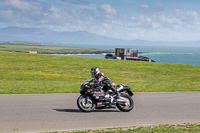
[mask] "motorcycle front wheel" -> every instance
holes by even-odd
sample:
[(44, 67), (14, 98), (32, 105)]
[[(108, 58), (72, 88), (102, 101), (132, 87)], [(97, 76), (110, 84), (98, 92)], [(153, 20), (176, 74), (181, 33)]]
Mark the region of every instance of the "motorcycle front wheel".
[(77, 105), (80, 110), (84, 112), (90, 112), (94, 110), (96, 106), (96, 105), (93, 99), (87, 97), (87, 95), (80, 95), (77, 100)]
[(130, 98), (132, 97), (124, 93), (122, 93), (119, 95), (125, 99), (125, 101), (123, 102), (119, 102), (116, 104), (118, 109), (121, 111), (126, 112), (128, 112), (132, 110), (134, 106), (134, 103), (132, 98)]

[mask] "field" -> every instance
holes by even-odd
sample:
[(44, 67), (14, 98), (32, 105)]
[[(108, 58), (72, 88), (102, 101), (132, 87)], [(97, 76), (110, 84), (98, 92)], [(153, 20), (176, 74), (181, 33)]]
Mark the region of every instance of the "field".
[(79, 88), (82, 82), (88, 78), (90, 78), (90, 69), (95, 66), (99, 67), (102, 72), (104, 73), (117, 84), (122, 83), (128, 85), (132, 88), (132, 91), (139, 92), (156, 92), (179, 91), (200, 91), (200, 66), (198, 65), (171, 64), (165, 63), (142, 62), (121, 60), (103, 59), (97, 58), (77, 57), (67, 56), (36, 54), (0, 51), (0, 94), (21, 94), (44, 93), (75, 93), (79, 92)]
[[(72, 47), (56, 46), (51, 46), (35, 45), (28, 45), (12, 44), (0, 44), (0, 51), (23, 51), (23, 52), (27, 51), (31, 51), (46, 52), (86, 52), (90, 51), (88, 52), (95, 51), (106, 51), (106, 50), (91, 48), (82, 48)], [(109, 51), (108, 49), (107, 51)]]

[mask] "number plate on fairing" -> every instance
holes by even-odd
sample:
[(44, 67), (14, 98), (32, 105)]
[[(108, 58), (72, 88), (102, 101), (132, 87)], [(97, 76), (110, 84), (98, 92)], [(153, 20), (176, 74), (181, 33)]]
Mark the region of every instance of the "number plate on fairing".
[(94, 91), (93, 96), (104, 96), (104, 92), (102, 91)]
[(102, 105), (104, 103), (102, 102), (97, 102), (97, 105)]

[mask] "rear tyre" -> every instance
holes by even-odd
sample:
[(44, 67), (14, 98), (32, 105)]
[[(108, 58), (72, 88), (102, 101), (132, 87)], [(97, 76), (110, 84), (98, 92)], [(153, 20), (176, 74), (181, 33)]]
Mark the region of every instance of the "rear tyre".
[(80, 110), (84, 112), (90, 112), (94, 110), (96, 106), (96, 103), (95, 105), (94, 100), (90, 98), (87, 100), (87, 95), (80, 95), (77, 100), (77, 105)]
[(118, 109), (121, 111), (126, 112), (128, 112), (132, 110), (134, 106), (134, 103), (132, 98), (130, 98), (132, 97), (124, 93), (120, 93), (120, 96), (124, 98), (125, 100), (125, 102), (119, 102), (116, 104)]

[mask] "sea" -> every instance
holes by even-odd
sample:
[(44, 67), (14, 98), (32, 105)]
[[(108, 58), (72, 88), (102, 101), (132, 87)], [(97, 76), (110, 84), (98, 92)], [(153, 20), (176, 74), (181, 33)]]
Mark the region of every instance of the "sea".
[[(142, 52), (142, 54), (137, 55), (140, 56), (144, 56), (149, 58), (157, 62), (168, 63), (184, 64), (195, 65), (200, 65), (200, 46), (198, 47), (192, 47), (188, 46), (183, 47), (179, 46), (146, 46), (128, 45), (85, 45), (81, 44), (83, 45), (73, 45), (73, 47), (93, 48), (102, 49), (112, 49), (114, 50), (116, 48), (125, 48), (138, 49), (138, 52)], [(105, 54), (74, 54), (76, 55), (71, 54), (66, 56), (78, 56), (85, 57), (100, 58), (104, 58), (105, 56)]]

